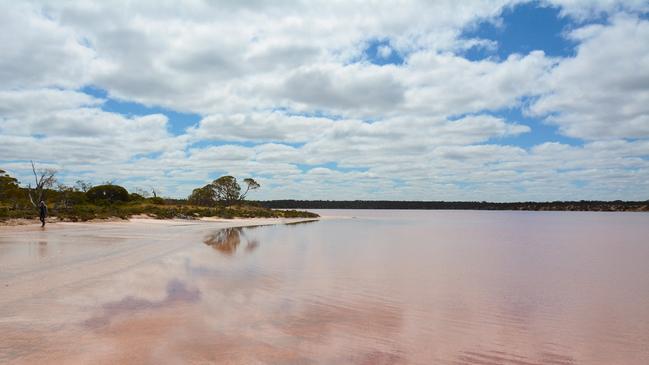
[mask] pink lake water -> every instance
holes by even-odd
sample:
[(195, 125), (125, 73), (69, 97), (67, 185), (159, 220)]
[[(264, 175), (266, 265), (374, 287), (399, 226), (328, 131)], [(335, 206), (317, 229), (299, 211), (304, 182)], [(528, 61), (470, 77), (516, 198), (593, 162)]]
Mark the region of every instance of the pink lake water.
[(55, 224), (42, 229), (36, 227), (0, 228), (0, 363), (19, 364), (189, 364), (423, 364), (540, 365), (596, 364), (649, 365), (649, 213), (425, 211), (317, 211), (328, 218), (312, 223), (223, 229), (221, 223), (153, 223)]

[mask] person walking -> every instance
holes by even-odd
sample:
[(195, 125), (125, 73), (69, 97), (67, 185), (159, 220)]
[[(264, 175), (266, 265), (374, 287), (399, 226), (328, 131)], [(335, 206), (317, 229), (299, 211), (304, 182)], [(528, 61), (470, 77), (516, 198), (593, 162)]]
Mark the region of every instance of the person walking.
[(42, 200), (41, 200), (38, 207), (39, 209), (39, 216), (40, 220), (42, 223), (42, 227), (46, 226), (45, 225), (45, 220), (47, 216), (48, 210), (46, 205), (44, 201)]

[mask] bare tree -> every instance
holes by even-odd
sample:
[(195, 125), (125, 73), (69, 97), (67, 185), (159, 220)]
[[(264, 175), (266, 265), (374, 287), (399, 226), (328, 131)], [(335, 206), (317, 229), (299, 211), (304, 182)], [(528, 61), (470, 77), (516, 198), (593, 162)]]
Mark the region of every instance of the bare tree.
[(75, 183), (75, 188), (77, 191), (86, 192), (91, 188), (93, 187), (92, 183), (82, 180), (77, 180)]
[(53, 187), (56, 181), (56, 176), (57, 170), (49, 168), (36, 170), (35, 163), (31, 161), (32, 170), (34, 175), (35, 181), (35, 186), (33, 189), (30, 183), (28, 186), (28, 193), (31, 204), (35, 207), (38, 207), (39, 202), (44, 199), (44, 191), (49, 188)]
[(145, 198), (148, 198), (150, 195), (148, 191), (143, 188), (139, 187), (137, 187), (134, 192), (139, 195)]
[(69, 208), (72, 204), (70, 197), (71, 193), (75, 191), (74, 187), (67, 186), (64, 184), (62, 184), (58, 183), (56, 189), (59, 193), (60, 200), (59, 204), (65, 208)]

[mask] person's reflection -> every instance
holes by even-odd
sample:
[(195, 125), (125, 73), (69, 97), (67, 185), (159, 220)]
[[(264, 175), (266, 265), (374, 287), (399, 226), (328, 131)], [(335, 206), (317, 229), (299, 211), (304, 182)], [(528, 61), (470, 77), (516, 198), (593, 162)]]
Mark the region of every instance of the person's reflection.
[(48, 252), (47, 241), (39, 241), (38, 244), (38, 254), (40, 258), (45, 258), (48, 254)]
[(246, 248), (246, 252), (251, 252), (257, 249), (259, 245), (259, 241), (255, 239), (251, 239), (253, 240), (248, 240)]

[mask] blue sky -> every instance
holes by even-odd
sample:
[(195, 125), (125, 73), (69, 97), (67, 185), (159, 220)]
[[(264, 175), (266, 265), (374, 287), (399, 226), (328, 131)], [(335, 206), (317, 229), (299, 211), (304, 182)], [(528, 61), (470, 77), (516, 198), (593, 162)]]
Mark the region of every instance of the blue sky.
[[(542, 50), (547, 56), (564, 57), (573, 56), (577, 43), (566, 38), (565, 34), (578, 25), (574, 20), (566, 16), (561, 16), (561, 9), (557, 7), (545, 6), (537, 2), (530, 2), (517, 5), (504, 10), (500, 18), (496, 22), (484, 21), (465, 29), (462, 36), (466, 38), (479, 38), (491, 40), (497, 43), (497, 48), (492, 50), (476, 47), (471, 49), (465, 54), (467, 58), (474, 60), (490, 57), (497, 57), (502, 60), (514, 53), (525, 54), (535, 50)], [(588, 22), (598, 21), (595, 19)]]
[(369, 7), (362, 1), (321, 7), (317, 4), (281, 3), (250, 8), (239, 3), (197, 2), (179, 12), (172, 6), (140, 2), (127, 14), (99, 2), (88, 8), (77, 4), (46, 4), (36, 1), (2, 5), (2, 33), (15, 35), (4, 42), (6, 50), (0, 60), (0, 166), (28, 183), (30, 159), (60, 170), (60, 180), (68, 184), (79, 178), (99, 183), (110, 179), (131, 189), (154, 187), (168, 196), (181, 197), (222, 174), (257, 178), (263, 186), (253, 198), (472, 200), (649, 199), (649, 66), (645, 61), (649, 54), (649, 6), (644, 1), (478, 1), (468, 4), (416, 1), (393, 3), (389, 1)]
[(161, 114), (167, 117), (169, 121), (168, 126), (169, 132), (175, 135), (179, 135), (184, 134), (187, 128), (197, 125), (202, 117), (198, 114), (187, 112), (177, 111), (163, 107), (153, 105), (149, 106), (139, 103), (111, 97), (106, 90), (92, 86), (86, 86), (78, 91), (105, 100), (101, 105), (101, 109), (107, 112), (120, 114), (128, 117), (135, 116), (143, 116), (153, 114)]

